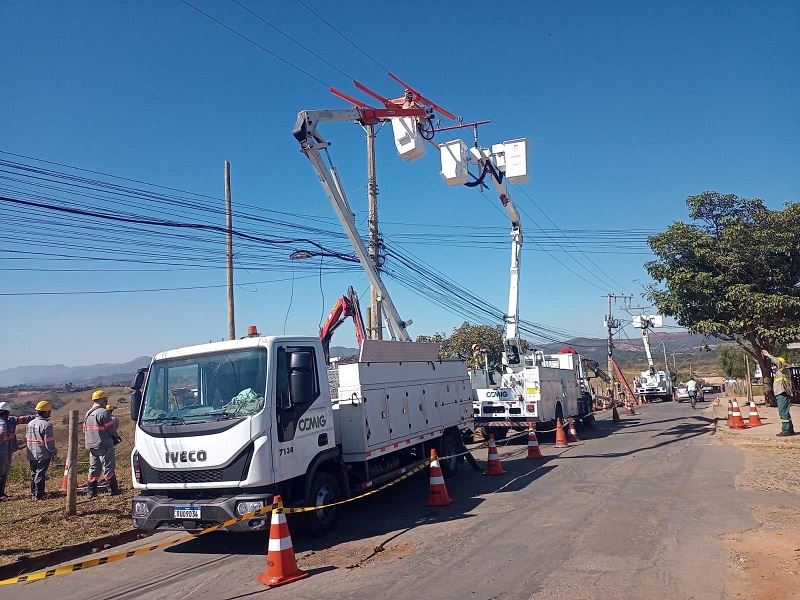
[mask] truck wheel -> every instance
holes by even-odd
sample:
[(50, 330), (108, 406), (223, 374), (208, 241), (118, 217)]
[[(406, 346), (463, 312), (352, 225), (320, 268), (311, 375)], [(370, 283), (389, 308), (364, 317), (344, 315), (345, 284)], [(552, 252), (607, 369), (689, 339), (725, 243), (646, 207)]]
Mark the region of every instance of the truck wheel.
[[(341, 497), (340, 486), (336, 478), (329, 473), (319, 472), (315, 474), (306, 504), (308, 506), (319, 506), (339, 501)], [(312, 512), (304, 513), (303, 528), (307, 534), (318, 537), (327, 533), (333, 529), (338, 518), (339, 506), (324, 508)]]
[(459, 454), (461, 446), (451, 433), (445, 432), (441, 438), (440, 451), (440, 458), (439, 463), (444, 477), (452, 477), (456, 475), (458, 471), (458, 465), (459, 461), (456, 455)]

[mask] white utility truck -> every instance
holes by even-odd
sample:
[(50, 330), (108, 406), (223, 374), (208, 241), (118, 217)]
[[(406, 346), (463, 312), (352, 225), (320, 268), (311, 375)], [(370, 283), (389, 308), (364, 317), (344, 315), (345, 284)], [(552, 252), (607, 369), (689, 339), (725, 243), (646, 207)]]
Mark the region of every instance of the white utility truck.
[[(331, 398), (324, 352), (318, 337), (252, 335), (243, 339), (206, 344), (162, 352), (155, 356), (145, 378), (142, 370), (134, 382), (131, 411), (136, 423), (135, 448), (132, 454), (134, 496), (131, 507), (134, 526), (143, 530), (175, 529), (198, 530), (268, 506), (279, 493), (287, 506), (322, 506), (396, 478), (427, 459), (431, 448), (452, 459), (441, 462), (444, 473), (451, 476), (458, 468), (457, 454), (462, 448), (461, 429), (470, 425), (472, 408), (468, 375), (464, 361), (441, 361), (437, 359), (438, 345), (365, 340), (358, 362), (338, 366), (338, 398)], [(334, 526), (337, 506), (304, 513), (306, 529), (319, 536)], [(268, 515), (237, 523), (231, 530), (248, 531), (265, 527)]]
[(503, 439), (509, 430), (523, 431), (530, 424), (552, 427), (558, 418), (573, 417), (589, 422), (593, 417), (592, 396), (583, 384), (587, 377), (581, 356), (573, 351), (549, 354), (538, 351), (523, 355), (523, 369), (516, 376), (518, 382), (507, 388), (498, 387), (493, 390), (473, 390), (473, 400), (475, 427), (480, 427), (484, 436), (494, 435), (495, 439)]
[[(528, 139), (516, 139), (492, 145), (491, 149), (482, 147), (478, 143), (476, 130), (475, 147), (469, 148), (459, 139), (440, 145), (441, 174), (448, 185), (465, 185), (471, 187), (482, 185), (488, 175), (510, 219), (511, 256), (508, 311), (504, 318), (504, 331), (502, 365), (499, 384), (492, 385), (489, 368), (470, 370), (475, 421), (476, 426), (481, 427), (486, 438), (492, 433), (496, 439), (502, 439), (509, 429), (524, 429), (530, 423), (554, 424), (556, 419), (568, 416), (591, 418), (593, 408), (591, 394), (584, 387), (586, 376), (580, 355), (569, 353), (548, 355), (538, 352), (523, 354), (519, 328), (519, 287), (523, 238), (520, 216), (509, 194), (507, 183), (522, 183), (529, 180), (527, 151)], [(478, 168), (480, 174), (470, 181), (468, 170), (470, 165)]]
[[(658, 399), (662, 401), (672, 401), (674, 392), (672, 376), (669, 370), (656, 370), (649, 339), (649, 332), (652, 328), (661, 327), (664, 319), (659, 315), (641, 315), (633, 317), (632, 322), (633, 326), (642, 330), (643, 343), (648, 362), (648, 370), (640, 372), (634, 386), (634, 394), (641, 399), (647, 401)], [(665, 364), (666, 362), (666, 349), (665, 351)]]
[[(363, 340), (358, 362), (338, 366), (338, 388), (333, 398), (328, 384), (327, 357), (319, 338), (252, 334), (246, 338), (172, 350), (156, 355), (147, 373), (139, 372), (133, 384), (131, 412), (136, 423), (135, 448), (132, 454), (133, 484), (138, 494), (132, 501), (132, 520), (138, 529), (201, 529), (263, 508), (279, 493), (287, 506), (320, 506), (319, 510), (303, 513), (310, 533), (321, 534), (333, 527), (339, 507), (321, 507), (397, 477), (427, 460), (432, 447), (450, 459), (441, 462), (445, 475), (457, 472), (457, 452), (462, 449), (461, 430), (471, 425), (472, 405), (466, 363), (438, 360), (438, 344), (411, 343), (406, 328), (411, 322), (401, 320), (360, 235), (336, 170), (322, 159), (330, 145), (318, 132), (319, 123), (351, 121), (371, 129), (375, 124), (392, 121), (399, 155), (409, 161), (422, 156), (433, 112), (417, 103), (407, 108), (387, 99), (384, 108), (358, 107), (346, 110), (300, 111), (293, 134), (314, 169), (377, 296), (390, 333), (400, 341)], [(266, 527), (268, 515), (235, 524), (231, 529), (250, 530)], [(321, 334), (327, 345), (329, 328)]]

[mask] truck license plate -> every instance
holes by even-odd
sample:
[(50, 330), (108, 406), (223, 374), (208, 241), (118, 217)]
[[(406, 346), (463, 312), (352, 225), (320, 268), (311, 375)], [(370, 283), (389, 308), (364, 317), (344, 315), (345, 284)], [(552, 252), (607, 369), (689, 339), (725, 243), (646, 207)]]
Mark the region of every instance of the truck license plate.
[(193, 507), (181, 506), (179, 507), (174, 507), (174, 518), (179, 519), (194, 519), (199, 520), (201, 517), (201, 507)]

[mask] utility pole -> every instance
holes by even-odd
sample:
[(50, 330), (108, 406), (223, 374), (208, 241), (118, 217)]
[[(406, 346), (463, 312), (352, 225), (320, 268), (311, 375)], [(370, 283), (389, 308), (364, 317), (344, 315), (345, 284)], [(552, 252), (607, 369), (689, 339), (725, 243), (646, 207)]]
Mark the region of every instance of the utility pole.
[[(378, 206), (377, 202), (378, 190), (376, 179), (375, 148), (375, 132), (374, 125), (365, 125), (367, 134), (366, 138), (367, 144), (367, 162), (368, 180), (367, 185), (369, 212), (368, 218), (369, 224), (369, 242), (368, 253), (374, 263), (379, 278), (381, 269), (380, 248), (378, 221)], [(382, 309), (379, 291), (372, 285), (369, 292), (371, 298), (368, 325), (368, 339), (382, 340)]]
[(607, 340), (608, 366), (608, 373), (611, 378), (611, 396), (613, 400), (615, 389), (614, 382), (615, 378), (615, 371), (613, 365), (613, 331), (619, 328), (620, 324), (618, 319), (613, 318), (612, 313), (612, 299), (629, 299), (633, 297), (632, 295), (623, 295), (607, 294), (607, 314), (603, 322), (607, 328), (608, 333)]
[(230, 163), (225, 160), (224, 167), (225, 201), (226, 211), (226, 227), (227, 249), (227, 285), (228, 307), (228, 317), (229, 339), (236, 340), (234, 309), (233, 280), (233, 261), (232, 228), (231, 193), (230, 182)]

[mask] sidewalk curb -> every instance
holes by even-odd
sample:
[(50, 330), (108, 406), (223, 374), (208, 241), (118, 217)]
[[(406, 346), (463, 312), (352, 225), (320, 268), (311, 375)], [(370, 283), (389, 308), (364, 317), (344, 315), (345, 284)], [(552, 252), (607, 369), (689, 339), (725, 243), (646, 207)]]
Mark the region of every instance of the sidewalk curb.
[(152, 534), (133, 529), (125, 532), (99, 538), (86, 542), (65, 547), (49, 552), (35, 556), (24, 556), (12, 563), (0, 566), (0, 580), (34, 572), (96, 552), (102, 551), (147, 537)]

